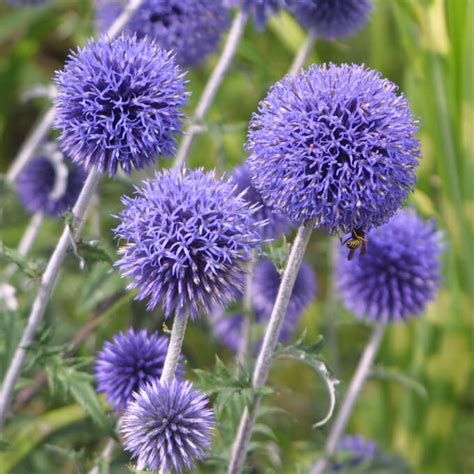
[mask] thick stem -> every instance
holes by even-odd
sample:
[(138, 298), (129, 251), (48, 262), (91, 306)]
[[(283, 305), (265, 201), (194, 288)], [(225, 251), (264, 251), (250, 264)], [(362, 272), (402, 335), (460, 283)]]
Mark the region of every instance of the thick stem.
[(345, 430), (346, 426), (362, 388), (369, 374), (383, 338), (386, 326), (385, 321), (381, 321), (376, 325), (371, 337), (363, 353), (346, 395), (327, 439), (325, 447), (325, 457), (317, 461), (311, 470), (311, 474), (322, 474), (327, 465), (327, 457), (331, 456), (335, 451), (339, 441)]
[(241, 38), (243, 34), (248, 17), (244, 12), (239, 11), (234, 19), (222, 53), (207, 83), (196, 108), (195, 112), (182, 140), (173, 165), (177, 169), (185, 164), (196, 134), (202, 127), (201, 123), (204, 119), (209, 109), (231, 63), (234, 57)]
[(162, 373), (160, 380), (162, 382), (171, 382), (173, 379), (180, 360), (181, 353), (188, 317), (188, 315), (180, 316), (176, 315), (174, 319), (169, 346), (165, 360)]
[[(288, 261), (284, 272), (277, 296), (258, 357), (253, 375), (252, 384), (254, 388), (261, 388), (266, 382), (271, 365), (274, 350), (277, 344), (281, 328), (297, 276), (315, 223), (314, 219), (300, 226), (292, 246)], [(260, 396), (249, 410), (245, 410), (240, 421), (238, 432), (234, 441), (228, 472), (230, 474), (236, 474), (240, 473), (244, 464), (247, 451), (256, 417), (256, 413), (260, 402)]]
[(316, 40), (316, 36), (311, 32), (309, 32), (304, 42), (298, 51), (289, 70), (289, 74), (295, 74), (299, 72), (306, 62), (315, 44)]
[[(73, 238), (69, 227), (66, 223), (61, 237), (49, 261), (41, 280), (41, 283), (30, 313), (27, 324), (19, 344), (11, 361), (5, 376), (0, 394), (0, 429), (2, 429), (6, 418), (15, 384), (20, 374), (26, 354), (26, 348), (30, 345), (33, 340), (34, 335), (41, 321), (55, 284), (59, 274), (60, 268)], [(73, 209), (75, 233), (78, 234), (83, 224), (85, 215), (92, 196), (98, 183), (100, 175), (94, 167), (89, 174), (83, 188)]]
[[(44, 140), (53, 125), (55, 118), (55, 108), (53, 105), (39, 121), (31, 133), (14, 159), (12, 164), (9, 169), (6, 176), (7, 182), (14, 182), (23, 168), (29, 161), (32, 157), (40, 143)], [(107, 31), (106, 36), (110, 41), (117, 36), (135, 12), (141, 5), (144, 0), (130, 0), (127, 4), (122, 13), (116, 19)]]

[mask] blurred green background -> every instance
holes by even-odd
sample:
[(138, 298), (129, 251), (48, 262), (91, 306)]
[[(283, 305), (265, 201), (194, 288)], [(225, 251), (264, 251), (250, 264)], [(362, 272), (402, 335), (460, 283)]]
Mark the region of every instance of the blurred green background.
[[(376, 440), (385, 451), (403, 456), (416, 473), (474, 473), (474, 391), (472, 374), (474, 258), (473, 243), (474, 191), (474, 100), (474, 0), (377, 0), (371, 21), (356, 37), (336, 42), (318, 41), (310, 62), (365, 63), (399, 85), (422, 122), (420, 135), (423, 151), (416, 190), (409, 200), (424, 217), (435, 218), (447, 235), (443, 288), (424, 316), (389, 328), (378, 361), (378, 373), (365, 386), (347, 430)], [(47, 98), (24, 99), (33, 86), (48, 85), (54, 71), (61, 68), (69, 50), (94, 34), (92, 2), (59, 0), (40, 8), (16, 9), (0, 4), (0, 171), (4, 173), (32, 126), (48, 105)], [(37, 352), (33, 352), (18, 389), (37, 385), (45, 364), (56, 378), (68, 379), (70, 366), (62, 362), (64, 347), (55, 355), (46, 352), (76, 337), (74, 352), (85, 365), (79, 370), (89, 371), (89, 359), (115, 332), (131, 326), (161, 328), (160, 312), (148, 313), (124, 291), (124, 283), (107, 263), (89, 263), (80, 273), (77, 259), (70, 255), (65, 264), (39, 338)], [(228, 170), (245, 159), (243, 148), (247, 122), (271, 84), (284, 75), (306, 34), (287, 13), (272, 19), (263, 34), (249, 24), (235, 60), (209, 114), (207, 131), (198, 137), (189, 165)], [(78, 398), (41, 385), (33, 400), (23, 403), (0, 440), (0, 473), (84, 472), (107, 438), (100, 406), (94, 420), (75, 402)], [(275, 433), (276, 441), (259, 432), (268, 453), (253, 456), (257, 472), (305, 472), (323, 446), (327, 428), (317, 431), (310, 427), (325, 411), (328, 402), (323, 382), (309, 369), (290, 362), (275, 363), (270, 382), (281, 390), (266, 401), (287, 410), (286, 414), (270, 413), (265, 420)], [(332, 293), (329, 237), (317, 234), (312, 237), (307, 257), (317, 272), (320, 289), (317, 299), (306, 312), (301, 327), (307, 327), (309, 342), (322, 333), (325, 338), (324, 356), (341, 382), (337, 393), (342, 397), (371, 329), (346, 313)], [(116, 224), (112, 217), (120, 208), (119, 195), (130, 192), (132, 184), (145, 176), (145, 172), (130, 179), (102, 180), (99, 204), (91, 214), (84, 233), (86, 239), (98, 239), (113, 252), (115, 248), (110, 229)], [(37, 285), (18, 271), (13, 280), (18, 290), (20, 309), (16, 314), (0, 308), (0, 374), (4, 370), (22, 328)], [(191, 368), (213, 368), (216, 352), (227, 363), (233, 357), (212, 339), (205, 319), (189, 326), (184, 349)], [(20, 207), (12, 190), (3, 185), (0, 221), (0, 238), (7, 246), (15, 247), (30, 218)], [(44, 224), (31, 256), (40, 262), (48, 259), (63, 223), (50, 220)], [(215, 61), (214, 56), (207, 65), (190, 72), (190, 114)], [(127, 472), (126, 457), (118, 450), (109, 472)], [(93, 413), (94, 401), (82, 401)]]

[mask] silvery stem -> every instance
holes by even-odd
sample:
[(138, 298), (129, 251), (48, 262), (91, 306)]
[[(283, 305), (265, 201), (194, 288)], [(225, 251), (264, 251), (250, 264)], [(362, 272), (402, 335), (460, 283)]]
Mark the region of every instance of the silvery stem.
[(316, 462), (311, 471), (311, 474), (322, 474), (327, 465), (327, 457), (331, 456), (335, 451), (339, 441), (345, 430), (348, 421), (361, 390), (368, 376), (379, 348), (382, 341), (386, 326), (386, 322), (382, 321), (377, 323), (370, 339), (363, 353), (346, 395), (332, 427), (326, 442), (325, 449), (325, 456)]
[[(53, 125), (55, 118), (55, 108), (53, 105), (39, 121), (31, 133), (14, 159), (6, 175), (7, 182), (11, 183), (15, 181), (23, 168), (31, 159), (36, 149), (45, 138)], [(130, 0), (127, 4), (123, 11), (116, 19), (107, 31), (106, 36), (109, 41), (117, 36), (135, 12), (141, 5), (144, 0)]]
[(304, 42), (298, 51), (289, 70), (289, 74), (297, 74), (304, 65), (310, 54), (313, 48), (316, 41), (316, 37), (313, 32), (309, 32)]
[[(31, 310), (26, 327), (19, 344), (11, 361), (5, 376), (0, 394), (0, 429), (3, 428), (16, 381), (20, 375), (23, 363), (26, 356), (26, 349), (32, 342), (36, 331), (41, 321), (59, 274), (60, 268), (73, 238), (69, 227), (66, 223), (61, 237), (49, 261), (42, 277), (39, 289)], [(89, 204), (99, 180), (100, 175), (96, 168), (92, 168), (89, 174), (73, 209), (74, 221), (74, 231), (76, 235), (80, 233)]]
[(179, 363), (188, 318), (188, 314), (181, 316), (175, 315), (174, 321), (172, 327), (170, 340), (160, 380), (162, 382), (171, 382), (173, 379)]
[[(257, 360), (252, 379), (252, 387), (261, 388), (266, 382), (271, 365), (274, 350), (277, 344), (281, 328), (297, 276), (315, 223), (314, 219), (300, 226), (292, 246), (288, 261), (283, 275), (277, 296)], [(262, 397), (258, 397), (249, 410), (246, 408), (241, 418), (237, 434), (233, 445), (228, 474), (236, 474), (240, 473), (244, 464), (248, 447), (256, 417), (258, 406)]]
[(205, 87), (190, 123), (179, 146), (173, 166), (176, 168), (182, 167), (186, 162), (190, 150), (197, 132), (201, 130), (201, 123), (205, 117), (209, 109), (231, 63), (234, 57), (241, 38), (243, 34), (248, 17), (246, 13), (239, 11), (234, 19), (222, 53)]

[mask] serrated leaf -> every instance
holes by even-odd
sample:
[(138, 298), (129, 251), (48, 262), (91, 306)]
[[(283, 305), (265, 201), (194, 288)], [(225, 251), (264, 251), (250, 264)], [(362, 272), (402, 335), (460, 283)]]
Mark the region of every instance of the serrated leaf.
[(291, 249), (291, 245), (287, 242), (285, 234), (283, 235), (281, 241), (281, 245), (277, 246), (271, 242), (264, 253), (267, 258), (274, 264), (278, 272), (282, 274), (286, 266)]
[(98, 262), (104, 262), (110, 265), (114, 264), (114, 254), (110, 248), (105, 244), (97, 240), (89, 241), (81, 239), (76, 242), (75, 251), (76, 256), (80, 259), (81, 263), (81, 267), (85, 264), (91, 265)]
[(21, 271), (30, 278), (37, 279), (41, 277), (43, 272), (44, 267), (40, 262), (26, 258), (20, 255), (17, 251), (6, 246), (0, 240), (0, 257), (11, 263), (15, 264), (19, 269)]

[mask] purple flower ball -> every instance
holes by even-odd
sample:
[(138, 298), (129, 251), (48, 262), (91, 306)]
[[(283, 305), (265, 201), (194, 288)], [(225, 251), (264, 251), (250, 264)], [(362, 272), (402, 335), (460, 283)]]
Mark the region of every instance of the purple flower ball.
[(216, 315), (210, 318), (211, 326), (215, 337), (219, 343), (226, 347), (231, 351), (236, 353), (239, 351), (242, 341), (242, 330), (245, 316), (241, 314), (235, 313), (237, 314), (227, 315), (222, 314)]
[(264, 240), (272, 239), (277, 239), (289, 229), (289, 222), (286, 217), (274, 212), (266, 206), (257, 190), (254, 187), (251, 182), (248, 168), (245, 164), (235, 168), (230, 179), (237, 185), (237, 193), (241, 193), (245, 191), (244, 197), (249, 203), (259, 207), (254, 217), (260, 221), (264, 221), (267, 223), (261, 229), (261, 235)]
[[(222, 35), (229, 26), (229, 12), (219, 0), (147, 0), (142, 3), (125, 28), (126, 32), (135, 34), (140, 38), (147, 37), (156, 41), (163, 49), (173, 51), (179, 64), (183, 66), (192, 66), (203, 62), (206, 57), (218, 48)], [(96, 13), (99, 29), (104, 32), (123, 10), (123, 2), (105, 0), (96, 0)]]
[(342, 246), (336, 267), (336, 280), (345, 306), (359, 317), (366, 317), (372, 320), (384, 320), (393, 321), (404, 320), (410, 315), (418, 315), (424, 311), (428, 302), (434, 299), (435, 293), (439, 286), (441, 266), (440, 259), (443, 247), (442, 233), (437, 230), (434, 221), (425, 222), (413, 212), (402, 210), (386, 224), (374, 230), (367, 235), (367, 254), (347, 261), (347, 249)]
[[(126, 333), (121, 332), (114, 336), (112, 342), (106, 342), (102, 350), (97, 353), (94, 370), (98, 391), (104, 393), (109, 403), (114, 407), (115, 411), (122, 411), (142, 386), (147, 383), (160, 378), (168, 348), (169, 338), (164, 336), (159, 336), (156, 332), (148, 334), (146, 330), (135, 331), (131, 329)], [(183, 371), (181, 366), (178, 373)]]
[(379, 449), (377, 445), (374, 441), (365, 439), (360, 435), (344, 435), (338, 444), (336, 451), (336, 456), (340, 455), (344, 456), (344, 460), (331, 462), (330, 468), (330, 472), (339, 472), (345, 469), (350, 469), (371, 461), (379, 454)]
[(327, 39), (335, 39), (351, 35), (364, 26), (370, 16), (372, 9), (371, 0), (286, 0), (287, 6), (289, 10), (304, 27)]
[(416, 181), (415, 173), (420, 153), (420, 146), (415, 134), (418, 129), (405, 96), (396, 94), (397, 88), (393, 83), (381, 77), (380, 73), (357, 65), (330, 65), (311, 66), (300, 74), (287, 76), (275, 84), (260, 105), (250, 124), (247, 145), (250, 155), (247, 161), (252, 182), (267, 206), (287, 216), (297, 224), (316, 218), (316, 227), (322, 227), (331, 232), (348, 232), (356, 227), (365, 232), (386, 222), (400, 207)]
[(268, 19), (272, 14), (276, 14), (282, 6), (282, 0), (224, 0), (224, 4), (230, 7), (233, 6), (240, 6), (245, 13), (252, 14), (254, 18), (255, 24), (259, 30), (263, 30), (266, 24)]
[(214, 172), (205, 173), (201, 168), (192, 171), (178, 170), (164, 171), (153, 179), (145, 181), (143, 187), (135, 189), (135, 197), (123, 197), (125, 208), (118, 217), (122, 222), (115, 230), (116, 237), (125, 241), (119, 251), (121, 258), (115, 263), (120, 269), (123, 277), (133, 279), (128, 288), (139, 288), (137, 299), (141, 300), (148, 299), (148, 310), (160, 305), (167, 317), (174, 312), (179, 316), (189, 315), (194, 318), (201, 314), (210, 314), (214, 307), (224, 306), (241, 294), (245, 262), (249, 261), (253, 250), (260, 242), (259, 228), (262, 224), (254, 219), (255, 208), (241, 197), (234, 194), (234, 185), (226, 180), (217, 178)]
[(191, 382), (174, 380), (170, 383), (162, 383), (155, 381), (145, 385), (134, 400), (126, 408), (120, 429), (125, 450), (131, 452), (132, 459), (137, 459), (137, 470), (148, 469), (157, 472), (161, 469), (167, 472), (172, 469), (178, 472), (192, 468), (198, 460), (202, 460), (211, 444), (212, 432), (215, 422), (213, 410), (209, 408), (209, 400), (205, 395), (194, 389)]
[(113, 177), (119, 168), (127, 173), (154, 164), (157, 156), (166, 157), (175, 151), (175, 135), (181, 131), (183, 114), (179, 111), (187, 102), (184, 77), (171, 54), (162, 50), (154, 43), (146, 39), (139, 39), (122, 35), (109, 43), (104, 38), (90, 42), (68, 58), (64, 69), (56, 74), (54, 83), (58, 86), (56, 128), (61, 132), (59, 140), (63, 149), (74, 162), (83, 165), (88, 171), (95, 165), (101, 173), (107, 172)]
[(23, 169), (19, 175), (17, 181), (17, 190), (20, 200), (27, 211), (31, 213), (42, 212), (51, 217), (59, 217), (73, 207), (79, 195), (86, 177), (85, 171), (80, 167), (68, 165), (65, 160), (58, 160), (40, 155), (29, 162)]
[[(253, 270), (252, 293), (252, 302), (254, 309), (257, 322), (262, 323), (266, 323), (270, 318), (278, 292), (281, 280), (281, 276), (274, 264), (269, 260), (265, 258), (258, 261)], [(303, 262), (297, 275), (293, 291), (288, 306), (287, 311), (280, 334), (280, 341), (285, 341), (291, 338), (298, 325), (299, 319), (310, 302), (315, 298), (317, 290), (317, 285), (316, 276), (309, 263)]]

